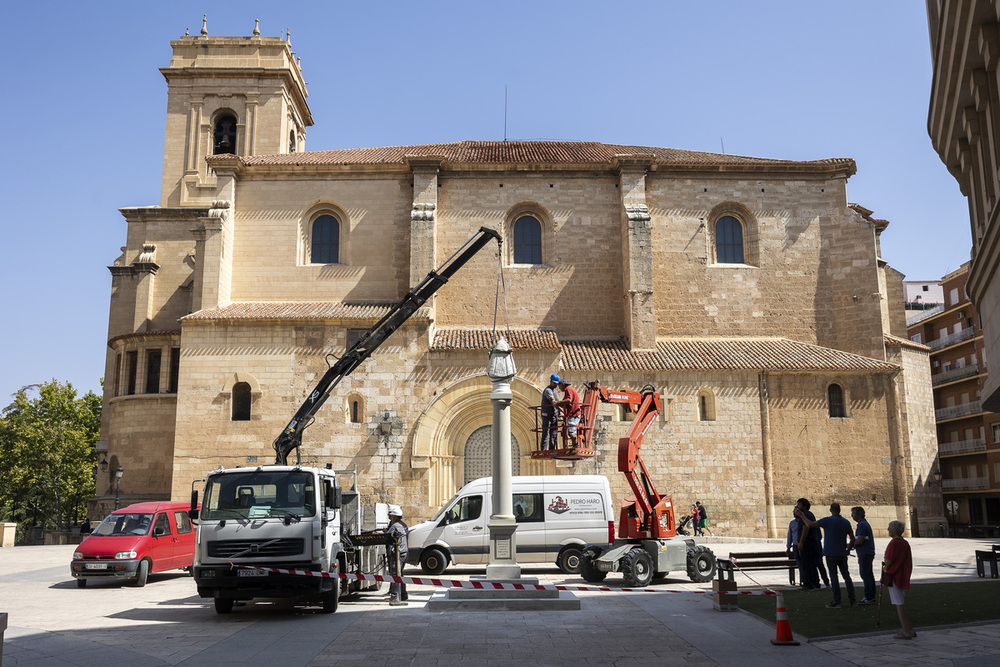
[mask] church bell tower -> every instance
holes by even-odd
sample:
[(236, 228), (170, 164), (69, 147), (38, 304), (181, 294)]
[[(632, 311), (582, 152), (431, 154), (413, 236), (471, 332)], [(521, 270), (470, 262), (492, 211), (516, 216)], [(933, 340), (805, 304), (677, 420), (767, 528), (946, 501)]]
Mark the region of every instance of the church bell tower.
[(161, 207), (208, 207), (216, 195), (216, 179), (204, 163), (207, 155), (227, 153), (243, 156), (278, 154), (303, 151), (305, 130), (314, 123), (307, 102), (307, 91), (298, 60), (292, 50), (290, 37), (261, 37), (256, 23), (251, 37), (209, 37), (206, 18), (199, 36), (187, 35), (171, 42), (173, 54), (169, 66), (160, 69), (168, 84), (168, 100), (161, 198)]

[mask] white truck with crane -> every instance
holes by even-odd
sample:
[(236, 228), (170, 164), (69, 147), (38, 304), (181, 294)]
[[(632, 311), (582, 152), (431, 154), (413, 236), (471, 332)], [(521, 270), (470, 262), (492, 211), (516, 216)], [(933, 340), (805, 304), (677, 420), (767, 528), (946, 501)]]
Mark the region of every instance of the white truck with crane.
[(581, 405), (581, 416), (575, 445), (567, 446), (566, 426), (561, 434), (562, 448), (532, 453), (534, 458), (550, 458), (576, 460), (593, 455), (593, 432), (598, 402), (622, 405), (635, 416), (626, 435), (619, 440), (618, 455), (618, 470), (624, 473), (634, 494), (622, 503), (618, 525), (618, 537), (608, 544), (591, 544), (584, 547), (580, 572), (586, 581), (594, 583), (603, 581), (609, 572), (621, 572), (627, 585), (633, 587), (646, 587), (654, 577), (663, 577), (672, 571), (686, 572), (691, 581), (706, 582), (713, 578), (717, 566), (715, 556), (708, 547), (697, 545), (694, 540), (677, 537), (673, 502), (670, 495), (660, 494), (654, 486), (639, 452), (643, 437), (661, 410), (661, 398), (653, 387), (648, 385), (638, 392), (630, 390), (610, 390), (595, 381), (586, 383)]
[[(200, 597), (213, 598), (217, 613), (230, 613), (236, 601), (264, 597), (319, 597), (324, 612), (336, 612), (341, 594), (379, 586), (373, 582), (341, 580), (339, 573), (384, 573), (384, 539), (362, 533), (363, 518), (357, 490), (356, 471), (335, 471), (329, 464), (324, 468), (301, 465), (302, 434), (338, 383), (351, 373), (463, 266), (491, 240), (502, 241), (498, 231), (483, 227), (439, 268), (432, 271), (338, 359), (332, 364), (273, 444), (276, 456), (274, 465), (216, 470), (208, 474), (199, 511), (197, 490), (192, 492), (190, 515), (198, 522), (196, 550), (192, 569)], [(343, 490), (337, 474), (355, 474), (351, 489)], [(287, 456), (295, 450), (297, 463), (290, 465)], [(301, 574), (274, 571), (298, 570)]]

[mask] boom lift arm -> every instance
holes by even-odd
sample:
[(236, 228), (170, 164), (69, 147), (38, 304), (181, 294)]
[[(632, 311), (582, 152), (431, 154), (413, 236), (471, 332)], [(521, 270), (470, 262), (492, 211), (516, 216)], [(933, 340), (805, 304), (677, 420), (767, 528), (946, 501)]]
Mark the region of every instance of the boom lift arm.
[(492, 239), (502, 245), (502, 238), (498, 232), (482, 226), (478, 232), (436, 270), (432, 270), (421, 282), (410, 290), (389, 312), (366, 332), (360, 338), (350, 349), (329, 368), (273, 444), (276, 455), (276, 465), (286, 465), (288, 454), (295, 449), (298, 460), (303, 430), (310, 425), (315, 415), (340, 381), (350, 374), (362, 363), (397, 329), (460, 269)]
[(634, 495), (623, 502), (619, 522), (619, 539), (639, 538), (656, 539), (675, 536), (675, 524), (671, 496), (659, 494), (652, 482), (647, 469), (639, 454), (642, 439), (650, 426), (656, 419), (661, 409), (660, 397), (654, 387), (648, 385), (639, 392), (628, 390), (609, 390), (595, 381), (585, 384), (586, 390), (582, 403), (582, 417), (580, 427), (581, 439), (590, 439), (595, 418), (597, 401), (625, 405), (635, 416), (627, 434), (619, 440), (618, 459), (618, 470), (625, 474)]

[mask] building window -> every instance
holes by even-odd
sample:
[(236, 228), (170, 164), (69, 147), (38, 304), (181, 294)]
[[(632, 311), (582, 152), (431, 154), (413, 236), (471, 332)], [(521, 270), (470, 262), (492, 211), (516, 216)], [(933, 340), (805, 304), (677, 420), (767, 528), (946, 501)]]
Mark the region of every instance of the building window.
[(180, 353), (180, 348), (170, 348), (170, 363), (169, 378), (168, 393), (177, 393), (178, 389)]
[(832, 418), (841, 418), (846, 417), (844, 394), (844, 390), (841, 385), (834, 383), (829, 385), (828, 390), (828, 400), (829, 416)]
[(1000, 423), (996, 423), (991, 425), (992, 437), (992, 443), (1000, 443)]
[(121, 385), (122, 361), (122, 354), (118, 353), (116, 356), (114, 385), (113, 387), (114, 391), (112, 395), (117, 396), (121, 395)]
[(526, 215), (518, 218), (514, 223), (513, 234), (514, 239), (513, 248), (515, 264), (542, 264), (542, 248), (541, 223), (534, 216)]
[(915, 342), (916, 343), (922, 343), (922, 337), (921, 333), (916, 333), (911, 337), (911, 341)]
[(293, 153), (297, 152), (296, 135), (294, 129), (289, 134), (289, 141), (288, 152)]
[(159, 393), (161, 358), (163, 352), (159, 349), (151, 349), (146, 352), (147, 361), (145, 394), (154, 394)]
[(339, 262), (340, 230), (340, 222), (333, 216), (326, 213), (316, 218), (312, 224), (311, 247), (311, 262), (315, 264), (334, 264)]
[(243, 382), (238, 382), (232, 386), (232, 421), (249, 421), (251, 418), (251, 388), (249, 383)]
[(138, 358), (138, 351), (128, 351), (126, 354), (126, 368), (127, 378), (126, 395), (133, 395), (136, 393), (136, 389)]
[(228, 114), (222, 114), (216, 121), (214, 129), (213, 142), (213, 154), (235, 154), (236, 150), (237, 128), (237, 121), (234, 115)]
[(360, 423), (360, 402), (357, 400), (352, 400), (351, 403), (351, 423)]
[(697, 399), (698, 421), (716, 421), (716, 411), (715, 398), (713, 393), (707, 390), (703, 390), (698, 393)]
[(732, 264), (744, 264), (744, 249), (743, 226), (739, 220), (732, 216), (727, 215), (720, 218), (715, 224), (716, 258), (717, 263)]

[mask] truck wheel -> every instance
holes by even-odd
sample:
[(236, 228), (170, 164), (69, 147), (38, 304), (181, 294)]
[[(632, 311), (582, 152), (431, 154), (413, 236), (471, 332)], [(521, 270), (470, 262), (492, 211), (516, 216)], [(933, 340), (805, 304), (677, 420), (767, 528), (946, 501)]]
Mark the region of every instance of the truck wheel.
[(77, 587), (80, 588), (85, 588), (87, 585), (87, 580), (82, 578), (78, 578), (76, 581), (77, 583)]
[(712, 580), (716, 572), (717, 566), (716, 560), (714, 555), (708, 547), (702, 546), (697, 546), (689, 548), (687, 556), (687, 570), (689, 578), (695, 582), (706, 582)]
[(143, 587), (146, 585), (150, 568), (150, 562), (144, 559), (139, 562), (136, 577), (134, 584), (137, 587)]
[(566, 546), (557, 559), (557, 566), (566, 574), (579, 574), (582, 568), (583, 552), (581, 548), (577, 546)]
[(448, 561), (446, 556), (439, 549), (433, 548), (423, 550), (420, 561), (422, 570), (426, 573), (432, 575), (438, 575), (444, 572), (447, 567)]
[(624, 556), (621, 569), (624, 577), (625, 582), (628, 586), (640, 588), (648, 586), (653, 577), (654, 572), (652, 559), (647, 551), (640, 547), (635, 547)]
[(230, 614), (233, 608), (235, 600), (231, 598), (217, 598), (214, 599), (215, 610), (219, 614)]
[(333, 590), (326, 592), (322, 594), (322, 609), (323, 613), (333, 613), (337, 611), (339, 603), (339, 592), (340, 586), (335, 584)]
[(601, 554), (589, 549), (584, 551), (581, 561), (581, 574), (584, 580), (591, 583), (600, 583), (606, 578), (607, 572), (598, 570), (594, 564), (594, 560)]

